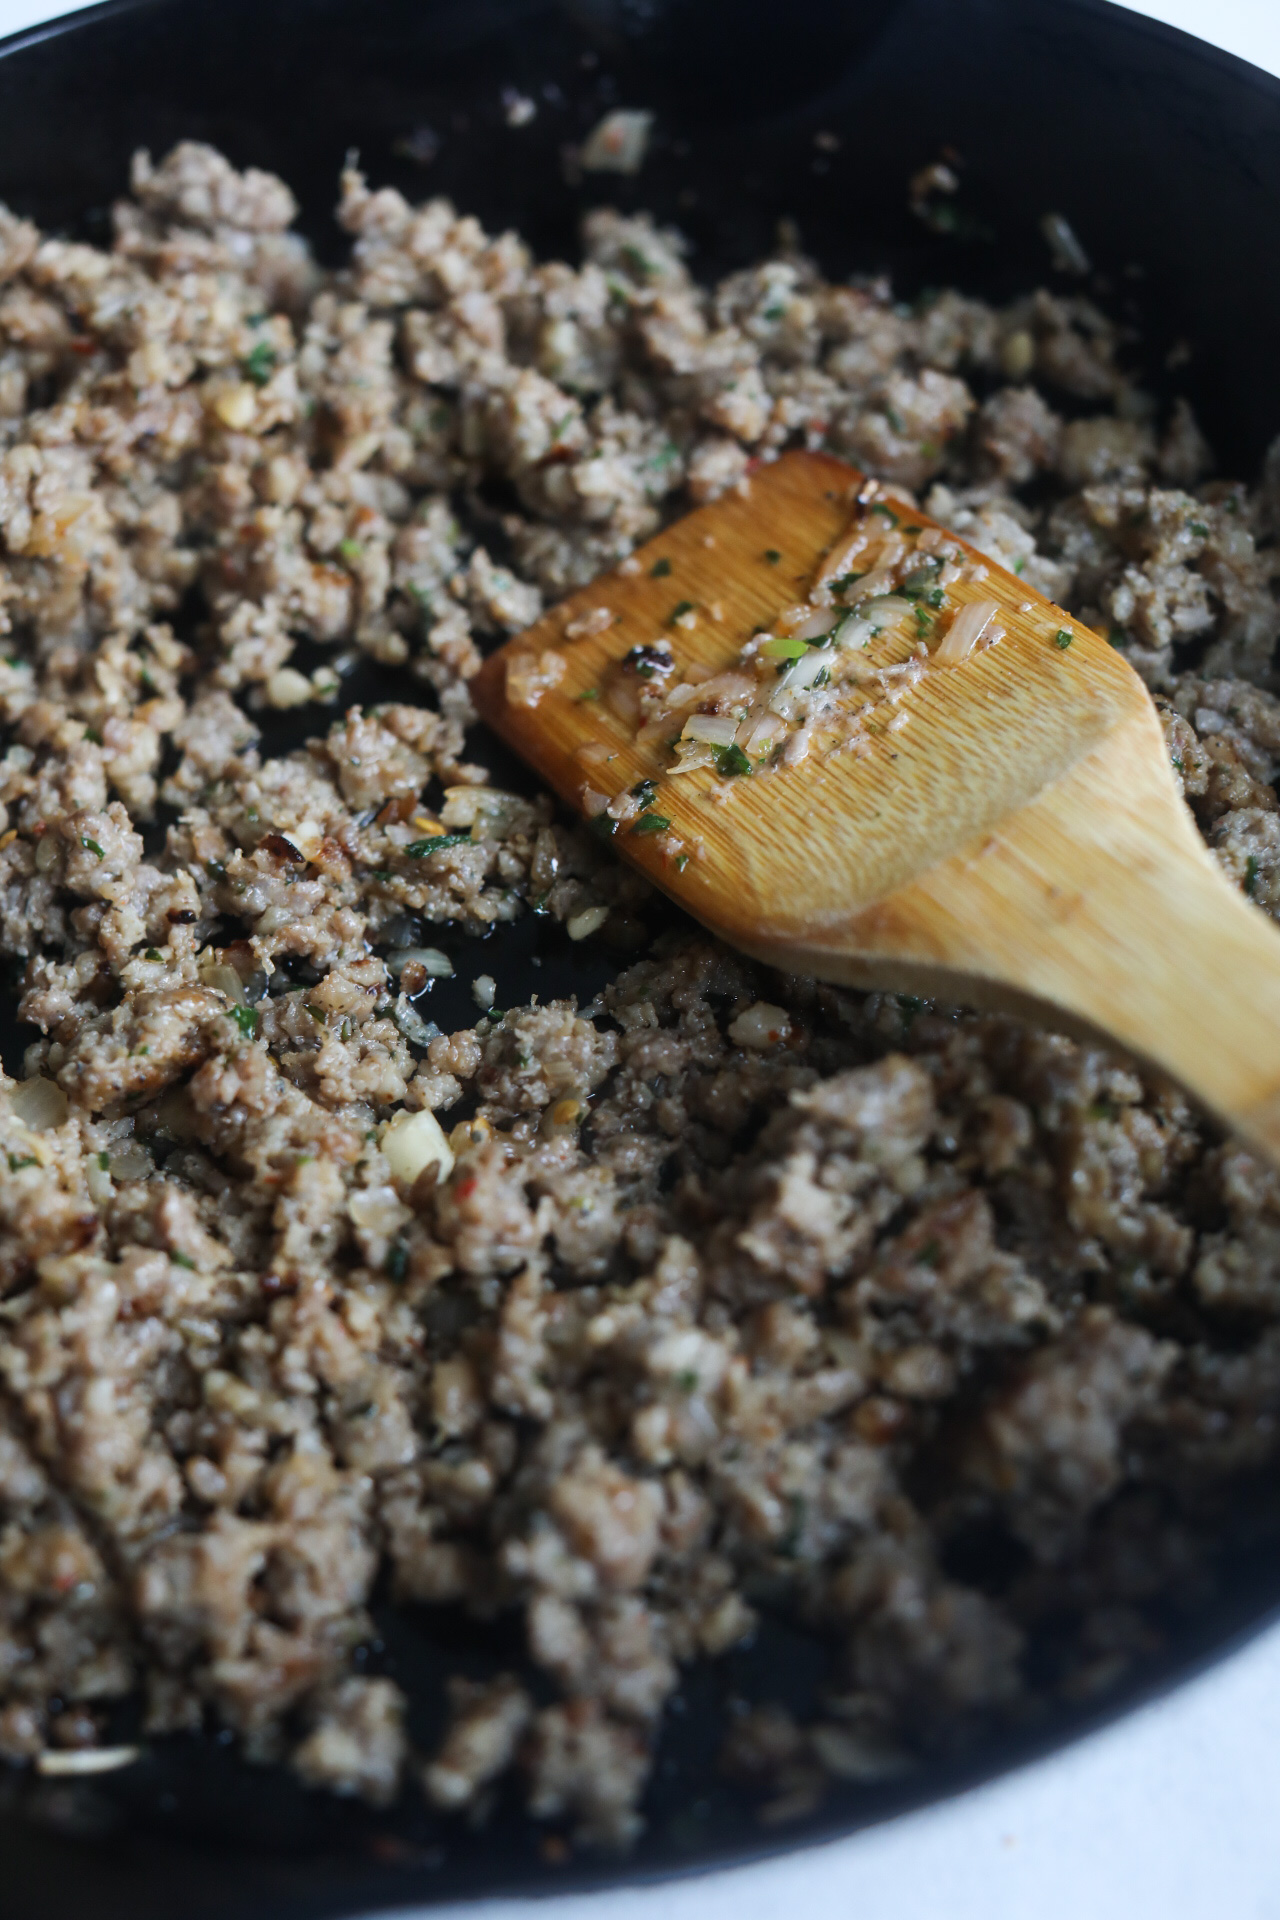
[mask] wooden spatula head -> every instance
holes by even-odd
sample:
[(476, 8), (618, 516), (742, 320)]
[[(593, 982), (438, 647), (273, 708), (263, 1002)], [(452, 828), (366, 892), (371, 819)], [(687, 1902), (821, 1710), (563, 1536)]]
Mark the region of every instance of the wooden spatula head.
[[(569, 803), (581, 806), (584, 793), (616, 797), (648, 779), (659, 785), (653, 808), (694, 856), (682, 862), (651, 832), (622, 829), (615, 848), (730, 943), (757, 954), (853, 956), (862, 915), (952, 854), (975, 847), (1128, 719), (1144, 725), (1158, 767), (1160, 738), (1142, 683), (1109, 645), (979, 554), (964, 548), (980, 578), (957, 581), (940, 611), (927, 606), (878, 647), (876, 663), (902, 661), (921, 645), (935, 653), (960, 607), (978, 600), (997, 601), (1004, 638), (955, 667), (931, 666), (896, 704), (874, 713), (856, 752), (811, 753), (800, 765), (722, 780), (710, 769), (673, 777), (667, 741), (639, 742), (636, 725), (617, 716), (601, 693), (631, 650), (663, 639), (672, 645), (675, 679), (716, 675), (734, 666), (750, 636), (805, 596), (825, 556), (842, 540), (859, 510), (892, 515), (910, 536), (934, 523), (892, 496), (867, 501), (864, 476), (825, 454), (796, 452), (756, 471), (747, 488), (694, 512), (639, 550), (627, 571), (608, 574), (575, 594), (487, 662), (473, 688), (481, 712)], [(549, 650), (565, 662), (561, 678), (530, 705), (507, 698), (508, 664)]]

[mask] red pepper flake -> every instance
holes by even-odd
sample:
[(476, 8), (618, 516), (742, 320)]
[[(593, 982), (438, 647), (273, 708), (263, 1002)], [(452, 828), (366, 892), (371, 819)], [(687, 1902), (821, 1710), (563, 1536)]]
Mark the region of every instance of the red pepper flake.
[(466, 1177), (457, 1184), (454, 1189), (454, 1197), (462, 1202), (471, 1197), (478, 1185), (478, 1177), (473, 1175)]

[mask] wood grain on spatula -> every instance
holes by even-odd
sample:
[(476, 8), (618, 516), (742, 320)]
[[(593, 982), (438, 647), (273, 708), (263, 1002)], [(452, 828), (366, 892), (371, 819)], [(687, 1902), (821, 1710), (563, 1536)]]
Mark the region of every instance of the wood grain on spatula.
[[(778, 967), (835, 981), (1057, 1014), (1109, 1037), (1175, 1076), (1228, 1123), (1280, 1162), (1280, 933), (1230, 885), (1205, 848), (1173, 777), (1157, 715), (1144, 685), (1115, 649), (1016, 578), (948, 533), (984, 577), (956, 582), (927, 642), (935, 654), (951, 620), (969, 600), (996, 601), (1004, 638), (951, 668), (934, 662), (900, 701), (898, 731), (872, 727), (858, 748), (725, 782), (708, 769), (673, 777), (665, 741), (642, 742), (598, 693), (631, 649), (665, 637), (689, 679), (733, 668), (747, 639), (805, 596), (825, 556), (848, 530), (863, 477), (826, 455), (793, 452), (754, 474), (748, 490), (691, 513), (638, 551), (628, 569), (597, 578), (491, 657), (471, 685), (480, 712), (556, 791), (580, 810), (585, 790), (615, 798), (647, 779), (659, 784), (653, 808), (671, 821), (670, 835), (622, 829), (610, 844), (727, 943)], [(551, 649), (547, 688), (531, 706), (507, 698), (507, 670)], [(918, 639), (911, 631), (896, 643), (902, 659)], [(912, 508), (912, 528), (934, 524)]]

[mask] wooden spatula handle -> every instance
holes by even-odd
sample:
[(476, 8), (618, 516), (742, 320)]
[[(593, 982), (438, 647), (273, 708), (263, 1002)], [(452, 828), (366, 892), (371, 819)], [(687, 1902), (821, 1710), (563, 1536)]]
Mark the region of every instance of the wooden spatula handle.
[(944, 862), (808, 951), (814, 971), (858, 983), (947, 993), (974, 1004), (1051, 1007), (1168, 1072), (1270, 1161), (1280, 1166), (1280, 931), (1230, 883), (1205, 847), (1172, 781), (1166, 762), (1150, 750), (1154, 717), (1135, 722), (1132, 753), (1117, 752), (1115, 736), (1015, 816), (983, 846)]

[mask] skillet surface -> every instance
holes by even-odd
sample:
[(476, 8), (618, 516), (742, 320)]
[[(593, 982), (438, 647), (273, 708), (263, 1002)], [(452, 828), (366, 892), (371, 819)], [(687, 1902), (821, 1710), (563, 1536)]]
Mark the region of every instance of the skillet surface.
[[(1141, 323), (1150, 368), (1184, 336), (1196, 351), (1179, 375), (1228, 471), (1250, 475), (1280, 419), (1275, 320), (1280, 307), (1280, 84), (1175, 33), (1091, 0), (740, 0), (288, 0), (112, 0), (112, 4), (0, 47), (0, 197), (46, 226), (99, 239), (132, 150), (195, 136), (286, 177), (303, 202), (303, 225), (324, 258), (341, 252), (330, 210), (343, 154), (356, 147), (370, 176), (419, 198), (444, 191), (494, 229), (512, 224), (542, 253), (573, 254), (580, 212), (595, 200), (651, 208), (689, 233), (703, 277), (749, 262), (770, 245), (778, 218), (791, 215), (829, 273), (890, 270), (901, 294), (944, 283), (997, 299), (1050, 277), (1038, 219), (1049, 208), (1066, 214), (1101, 268), (1109, 307)], [(246, 1767), (218, 1739), (162, 1741), (131, 1771), (75, 1786), (0, 1775), (0, 1854), (11, 1920), (228, 1914), (242, 1920), (347, 1914), (423, 1901), (644, 1879), (830, 1836), (950, 1792), (1056, 1745), (1224, 1652), (1280, 1605), (1280, 1566), (1273, 1551), (1240, 1551), (1215, 1612), (1172, 1635), (1167, 1653), (1120, 1697), (893, 1788), (849, 1790), (807, 1825), (765, 1837), (713, 1773), (724, 1701), (733, 1692), (805, 1705), (825, 1674), (819, 1643), (777, 1623), (748, 1652), (690, 1675), (664, 1730), (645, 1838), (629, 1861), (547, 1865), (526, 1822), (504, 1807), (483, 1834), (447, 1830), (418, 1803), (383, 1816), (304, 1792), (285, 1776)], [(382, 1609), (372, 1663), (406, 1684), (424, 1741), (439, 1721), (447, 1673), (483, 1674), (520, 1656), (459, 1618)], [(483, 951), (505, 1005), (539, 991), (590, 997), (604, 977), (557, 933), (531, 918), (493, 936)], [(570, 187), (559, 154), (614, 103), (655, 107), (658, 133), (641, 181)], [(964, 157), (966, 196), (990, 239), (933, 236), (907, 215), (905, 180), (949, 144)], [(505, 126), (501, 96), (507, 86), (538, 97), (537, 121), (516, 133)], [(441, 1025), (472, 1019), (462, 987), (432, 1001)], [(0, 1036), (11, 1071), (27, 1036), (8, 1026)], [(306, 734), (306, 722), (266, 742), (278, 752)], [(817, 131), (840, 135), (838, 151), (813, 143)], [(493, 752), (497, 779), (523, 780)]]

